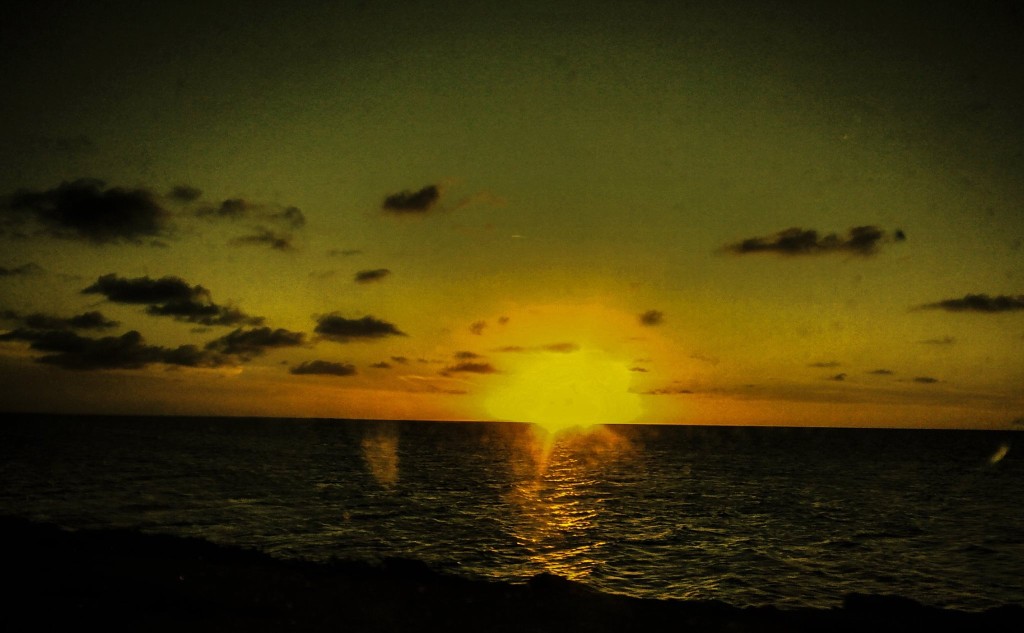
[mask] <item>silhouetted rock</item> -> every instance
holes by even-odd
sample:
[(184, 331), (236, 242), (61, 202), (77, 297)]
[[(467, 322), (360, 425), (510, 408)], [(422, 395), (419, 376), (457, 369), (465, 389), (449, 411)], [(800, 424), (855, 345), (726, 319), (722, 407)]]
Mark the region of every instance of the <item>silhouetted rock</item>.
[(975, 614), (931, 608), (901, 597), (849, 595), (842, 608), (782, 610), (773, 607), (739, 608), (716, 601), (647, 600), (603, 593), (552, 574), (539, 574), (524, 584), (474, 581), (437, 572), (418, 560), (388, 559), (377, 565), (346, 560), (322, 564), (276, 559), (260, 552), (216, 545), (197, 539), (143, 534), (127, 530), (71, 531), (18, 519), (0, 517), (6, 609), (5, 621), (19, 624), (11, 630), (83, 629), (157, 631), (436, 631), (481, 633), (655, 631), (834, 631), (838, 632), (906, 630), (945, 631), (1015, 630), (1024, 618), (1024, 607), (1010, 606)]

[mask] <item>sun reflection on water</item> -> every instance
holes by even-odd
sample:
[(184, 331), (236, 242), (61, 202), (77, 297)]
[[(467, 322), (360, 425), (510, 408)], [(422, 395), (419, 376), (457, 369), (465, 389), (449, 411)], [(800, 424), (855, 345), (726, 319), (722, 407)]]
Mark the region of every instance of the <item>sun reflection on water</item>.
[(600, 469), (630, 450), (628, 442), (605, 427), (596, 427), (586, 432), (564, 433), (554, 436), (538, 428), (533, 435), (529, 458), (517, 464), (519, 471), (516, 485), (507, 500), (510, 506), (519, 510), (512, 520), (512, 533), (518, 545), (524, 548), (532, 564), (550, 573), (574, 580), (583, 580), (592, 574), (604, 558), (598, 553), (610, 544), (598, 537), (605, 498), (598, 491)]

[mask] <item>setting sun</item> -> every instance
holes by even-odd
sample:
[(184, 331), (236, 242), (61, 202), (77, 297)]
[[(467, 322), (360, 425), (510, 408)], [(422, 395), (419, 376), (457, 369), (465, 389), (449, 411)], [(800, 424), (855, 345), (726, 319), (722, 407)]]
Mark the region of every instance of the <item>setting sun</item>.
[(631, 375), (627, 366), (610, 358), (602, 352), (594, 350), (581, 350), (570, 354), (546, 354), (524, 361), (506, 381), (494, 387), (486, 401), (486, 405), (491, 414), (500, 419), (506, 420), (532, 422), (552, 433), (575, 427), (585, 428), (596, 424), (630, 422), (642, 413), (639, 396), (629, 391)]

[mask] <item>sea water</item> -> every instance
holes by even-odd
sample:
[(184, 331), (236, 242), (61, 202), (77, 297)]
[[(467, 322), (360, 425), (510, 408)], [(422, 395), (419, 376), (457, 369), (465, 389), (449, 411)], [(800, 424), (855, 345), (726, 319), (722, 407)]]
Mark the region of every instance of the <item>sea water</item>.
[(8, 415), (0, 419), (0, 513), (77, 528), (115, 527), (186, 536), (254, 548), (285, 558), (379, 560), (390, 556), (419, 559), (440, 570), (473, 578), (521, 581), (543, 571), (571, 578), (603, 591), (645, 597), (722, 600), (734, 605), (836, 606), (847, 593), (898, 594), (930, 605), (971, 610), (1024, 602), (1024, 436), (1010, 432), (649, 426), (606, 426), (587, 433), (551, 437), (522, 424), (213, 418)]

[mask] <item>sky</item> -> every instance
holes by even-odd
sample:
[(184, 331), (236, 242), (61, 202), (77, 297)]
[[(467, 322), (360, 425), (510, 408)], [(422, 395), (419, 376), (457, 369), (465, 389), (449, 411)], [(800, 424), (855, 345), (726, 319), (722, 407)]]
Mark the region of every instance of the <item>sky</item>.
[(15, 3), (1, 24), (3, 95), (0, 112), (0, 411), (531, 421), (551, 425), (605, 422), (986, 428), (1022, 428), (1024, 414), (1024, 6), (1020, 2), (478, 2), (186, 3)]

